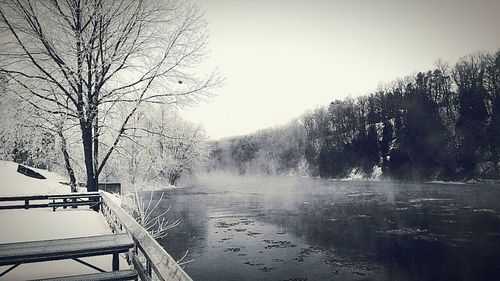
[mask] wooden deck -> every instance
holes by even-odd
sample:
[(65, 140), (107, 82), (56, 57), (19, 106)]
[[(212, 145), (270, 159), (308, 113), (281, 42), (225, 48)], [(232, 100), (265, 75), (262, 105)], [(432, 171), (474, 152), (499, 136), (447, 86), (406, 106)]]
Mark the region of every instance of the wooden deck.
[[(18, 196), (0, 197), (0, 226), (3, 230), (0, 243), (9, 243), (0, 245), (0, 273), (10, 269), (4, 265), (14, 265), (14, 270), (7, 273), (7, 279), (0, 280), (22, 280), (44, 278), (39, 280), (65, 280), (74, 275), (79, 274), (87, 277), (74, 280), (131, 280), (130, 274), (136, 272), (140, 280), (164, 280), (193, 281), (176, 262), (140, 225), (117, 204), (110, 194), (104, 192), (93, 193)], [(29, 225), (22, 225), (23, 218), (31, 215), (44, 218), (42, 222), (38, 221)], [(102, 204), (102, 214), (88, 209), (97, 203)], [(127, 272), (118, 273), (119, 263)], [(59, 207), (71, 207), (81, 207), (77, 209), (68, 208), (55, 211)], [(126, 253), (126, 257), (118, 258), (118, 252)], [(95, 274), (96, 269), (100, 271), (109, 271), (104, 274)], [(103, 260), (104, 256), (92, 257), (97, 255), (107, 255), (107, 262)], [(52, 237), (55, 233), (61, 233), (61, 237)], [(92, 220), (95, 225), (84, 223)], [(74, 204), (76, 199), (81, 200), (79, 204)], [(89, 265), (98, 264), (90, 267), (94, 271), (89, 271)], [(82, 270), (81, 266), (87, 266), (86, 270)], [(56, 267), (50, 263), (59, 263)], [(127, 268), (133, 268), (130, 273)], [(87, 205), (82, 209), (81, 205)]]

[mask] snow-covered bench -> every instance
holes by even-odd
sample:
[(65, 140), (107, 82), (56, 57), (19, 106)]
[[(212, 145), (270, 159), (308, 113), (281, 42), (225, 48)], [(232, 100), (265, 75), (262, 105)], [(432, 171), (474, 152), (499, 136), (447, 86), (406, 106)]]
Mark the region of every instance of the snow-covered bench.
[[(0, 266), (9, 265), (13, 265), (8, 269), (0, 274), (0, 277), (6, 274), (21, 264), (55, 260), (72, 259), (92, 268), (105, 273), (103, 270), (79, 259), (85, 257), (107, 255), (112, 254), (112, 271), (119, 271), (119, 253), (127, 252), (133, 247), (134, 243), (131, 239), (128, 234), (111, 234), (96, 236), (50, 240), (0, 244)], [(84, 278), (79, 280), (117, 280), (115, 279), (88, 279)], [(110, 276), (113, 274), (106, 274)]]

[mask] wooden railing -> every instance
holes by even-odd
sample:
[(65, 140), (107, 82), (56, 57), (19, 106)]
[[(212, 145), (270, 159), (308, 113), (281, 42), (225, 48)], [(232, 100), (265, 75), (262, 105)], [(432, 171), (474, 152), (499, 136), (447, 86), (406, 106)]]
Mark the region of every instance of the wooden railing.
[(101, 195), (97, 192), (90, 192), (86, 193), (74, 193), (62, 194), (40, 195), (32, 195), (10, 196), (0, 197), (0, 210), (13, 209), (47, 208), (54, 208), (61, 207), (65, 208), (70, 206), (73, 207), (84, 205), (92, 206), (96, 204), (100, 204), (100, 199)]
[(102, 200), (102, 206), (101, 210), (114, 232), (124, 232), (129, 234), (132, 238), (134, 242), (134, 248), (129, 255), (129, 261), (134, 264), (135, 269), (138, 271), (140, 280), (185, 281), (193, 281), (187, 274), (171, 256), (158, 243), (153, 237), (116, 203), (112, 195), (101, 191)]

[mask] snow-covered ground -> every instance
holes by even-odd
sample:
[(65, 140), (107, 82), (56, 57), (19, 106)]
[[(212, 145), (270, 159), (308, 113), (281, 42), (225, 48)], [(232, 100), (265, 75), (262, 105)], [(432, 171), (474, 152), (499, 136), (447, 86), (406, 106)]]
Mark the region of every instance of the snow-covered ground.
[[(95, 212), (84, 206), (77, 209), (64, 209), (60, 208), (54, 213), (51, 208), (42, 209), (14, 210), (0, 210), (0, 243), (6, 243), (90, 236), (106, 234), (112, 234), (111, 230), (101, 213)], [(0, 196), (66, 193), (70, 192), (69, 186), (58, 183), (65, 178), (43, 170), (34, 169), (48, 179), (42, 180), (28, 177), (17, 172), (17, 164), (12, 162), (0, 161)], [(0, 280), (22, 280), (90, 273), (95, 273), (96, 271), (73, 260), (63, 260), (28, 264), (24, 264), (3, 276)], [(108, 271), (111, 270), (112, 256), (93, 257), (81, 259)], [(120, 268), (128, 268), (126, 261), (122, 258), (120, 262)], [(10, 267), (3, 265), (0, 269), (0, 273)]]
[(19, 173), (17, 171), (18, 164), (10, 161), (0, 161), (0, 196), (22, 195), (43, 194), (53, 194), (70, 193), (70, 187), (59, 183), (61, 181), (67, 181), (67, 179), (57, 174), (43, 170), (33, 168), (29, 167), (29, 168), (34, 170), (45, 176), (47, 179), (38, 179), (29, 177)]

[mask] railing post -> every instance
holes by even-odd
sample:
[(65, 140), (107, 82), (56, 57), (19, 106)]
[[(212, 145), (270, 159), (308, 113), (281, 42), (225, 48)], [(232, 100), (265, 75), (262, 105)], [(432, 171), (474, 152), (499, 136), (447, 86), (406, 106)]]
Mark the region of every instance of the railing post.
[(29, 199), (26, 199), (25, 202), (25, 209), (29, 209)]
[(94, 203), (95, 204), (91, 205), (91, 209), (92, 209), (97, 212), (99, 212), (100, 208), (100, 197), (89, 197), (88, 200), (94, 202)]
[(118, 271), (119, 269), (119, 257), (118, 253), (113, 253), (112, 262), (112, 270), (114, 271)]
[(152, 277), (152, 269), (150, 259), (146, 257), (146, 270), (149, 277)]
[(133, 238), (134, 244), (134, 248), (133, 248), (135, 255), (138, 255), (138, 242), (135, 238), (134, 236)]

